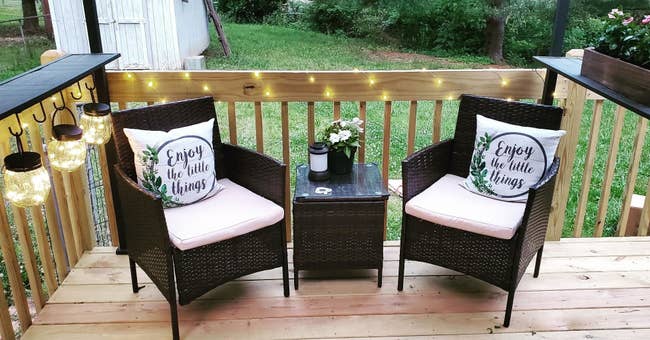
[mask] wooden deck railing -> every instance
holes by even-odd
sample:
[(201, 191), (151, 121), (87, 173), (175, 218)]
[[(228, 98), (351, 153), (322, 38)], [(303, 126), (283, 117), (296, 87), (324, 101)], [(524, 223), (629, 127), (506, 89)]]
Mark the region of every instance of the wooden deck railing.
[[(423, 132), (427, 133), (426, 142), (435, 142), (444, 137), (443, 125), (453, 119), (451, 110), (460, 94), (468, 93), (519, 100), (537, 100), (541, 96), (545, 70), (488, 69), (484, 70), (456, 70), (305, 72), (277, 71), (109, 72), (108, 79), (111, 100), (121, 109), (129, 107), (211, 95), (222, 110), (220, 124), (230, 143), (237, 144), (248, 140), (259, 152), (265, 152), (265, 124), (273, 123), (280, 129), (269, 134), (281, 136), (281, 158), (293, 172), (291, 135), (306, 124), (307, 143), (315, 139), (320, 112), (316, 109), (325, 103), (332, 108), (326, 120), (340, 118), (343, 105), (354, 102), (356, 114), (364, 121), (375, 119), (369, 123), (375, 131), (367, 130), (362, 137), (358, 161), (376, 161), (380, 164), (385, 182), (389, 178), (391, 162), (399, 164), (400, 159), (390, 151), (402, 147), (405, 155), (414, 152)], [(117, 244), (110, 189), (92, 201), (86, 172), (84, 168), (67, 175), (52, 170), (53, 192), (42, 207), (24, 209), (0, 203), (0, 245), (13, 300), (23, 331), (32, 323), (22, 278), (23, 266), (28, 278), (30, 291), (37, 313), (83, 254), (97, 244), (92, 210), (107, 204), (112, 246)], [(595, 197), (588, 198), (598, 153), (606, 151), (608, 155), (600, 192), (594, 236), (602, 236), (611, 190), (623, 190), (623, 201), (616, 236), (625, 236), (629, 208), (641, 161), (648, 120), (636, 118), (636, 130), (624, 188), (615, 187), (613, 183), (617, 163), (620, 139), (625, 125), (626, 110), (618, 108), (612, 113), (614, 120), (612, 127), (601, 124), (611, 104), (576, 85), (561, 81), (554, 97), (567, 109), (562, 127), (568, 132), (560, 148), (563, 164), (558, 184), (549, 231), (549, 239), (559, 240), (565, 224), (574, 224), (573, 236), (581, 238), (588, 204), (594, 204)], [(44, 156), (43, 142), (50, 138), (49, 120), (40, 126), (31, 116), (41, 109), (37, 106), (20, 113), (27, 132), (25, 145)], [(16, 147), (10, 141), (8, 127), (16, 123), (11, 119), (0, 120), (0, 161)], [(0, 322), (4, 339), (12, 339), (11, 321), (5, 307), (7, 303), (3, 294), (0, 298)], [(292, 126), (289, 106), (296, 102), (304, 103), (304, 125)], [(581, 125), (587, 125), (588, 140), (584, 159), (576, 159), (576, 150), (579, 140), (587, 135), (581, 132)], [(102, 172), (95, 177), (107, 179), (107, 167), (104, 149), (98, 148), (96, 161)], [(650, 211), (650, 202), (646, 199), (638, 235), (646, 235)], [(379, 153), (369, 158), (367, 135), (371, 132), (380, 142)], [(608, 150), (597, 149), (600, 135), (609, 128), (613, 130)], [(577, 200), (575, 220), (565, 221), (568, 200)], [(279, 103), (279, 115), (264, 114), (270, 102)], [(404, 128), (405, 143), (391, 137), (397, 126)], [(593, 119), (582, 121), (585, 104), (593, 107)], [(240, 105), (251, 105), (251, 117), (241, 117)], [(74, 86), (64, 93), (68, 105), (73, 106), (75, 101), (69, 95), (78, 88)], [(574, 163), (584, 165), (579, 177), (572, 177)], [(424, 113), (430, 126), (422, 129), (422, 109), (426, 105), (429, 112)], [(573, 181), (581, 184), (577, 195), (569, 190)], [(253, 121), (254, 129), (246, 129), (240, 121)], [(378, 101), (383, 109), (370, 115), (369, 109), (377, 107)], [(290, 200), (286, 200), (285, 211), (290, 219)], [(83, 93), (82, 102), (90, 100), (87, 93)], [(306, 153), (306, 144), (297, 148)], [(18, 258), (16, 248), (21, 249), (22, 257)], [(39, 262), (43, 270), (43, 277), (39, 272)]]

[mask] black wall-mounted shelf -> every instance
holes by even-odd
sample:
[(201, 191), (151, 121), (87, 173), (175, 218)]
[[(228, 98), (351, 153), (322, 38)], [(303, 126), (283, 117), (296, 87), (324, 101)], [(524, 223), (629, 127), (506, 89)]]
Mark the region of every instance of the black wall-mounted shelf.
[[(629, 99), (597, 82), (580, 75), (582, 61), (578, 58), (535, 56), (534, 59), (545, 65), (549, 69), (586, 88), (624, 107), (633, 112), (642, 116), (647, 119), (650, 119), (650, 107)], [(648, 90), (648, 95), (650, 95), (650, 84)]]
[(119, 54), (71, 54), (16, 76), (0, 83), (0, 119), (22, 111), (80, 80), (121, 56)]

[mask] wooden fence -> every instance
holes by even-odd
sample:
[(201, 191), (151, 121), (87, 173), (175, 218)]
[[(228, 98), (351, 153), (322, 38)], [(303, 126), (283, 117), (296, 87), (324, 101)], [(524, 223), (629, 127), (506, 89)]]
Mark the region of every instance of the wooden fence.
[[(332, 103), (331, 118), (340, 118), (342, 102), (355, 102), (359, 117), (364, 121), (368, 119), (367, 107), (370, 102), (383, 102), (383, 119), (376, 123), (381, 125), (381, 153), (379, 161), (384, 181), (388, 181), (391, 143), (391, 127), (395, 125), (394, 102), (408, 102), (405, 154), (414, 153), (417, 131), (418, 107), (424, 102), (431, 102), (431, 143), (442, 139), (443, 109), (463, 93), (468, 93), (519, 100), (524, 99), (537, 100), (541, 96), (545, 72), (541, 70), (488, 69), (484, 70), (355, 71), (345, 72), (236, 71), (152, 72), (109, 72), (108, 79), (111, 100), (121, 109), (135, 105), (150, 104), (210, 95), (227, 107), (227, 121), (220, 122), (223, 130), (227, 129), (230, 143), (237, 144), (242, 137), (238, 130), (238, 103), (253, 103), (255, 149), (264, 153), (264, 124), (269, 122), (264, 108), (270, 102), (280, 103), (282, 159), (292, 169), (290, 149), (290, 130), (289, 103), (299, 102), (306, 103), (305, 116), (309, 143), (315, 139), (316, 105), (323, 102)], [(52, 193), (43, 206), (25, 209), (0, 203), (0, 245), (12, 296), (23, 331), (32, 323), (21, 273), (21, 265), (27, 273), (32, 298), (38, 312), (64, 279), (83, 253), (96, 245), (87, 177), (83, 168), (69, 174), (50, 171), (53, 181)], [(581, 188), (578, 198), (574, 236), (581, 237), (600, 132), (604, 129), (613, 129), (598, 206), (598, 216), (594, 236), (602, 236), (626, 111), (620, 107), (615, 110), (613, 126), (602, 126), (604, 101), (574, 84), (562, 80), (554, 96), (566, 109), (562, 127), (568, 132), (561, 145), (562, 168), (558, 180), (548, 236), (552, 241), (561, 238), (567, 204), (572, 197), (569, 190), (584, 108), (588, 100), (594, 102), (583, 172), (580, 181)], [(620, 215), (617, 235), (625, 236), (629, 209), (642, 155), (648, 120), (638, 118)], [(50, 119), (39, 125), (31, 114), (41, 115), (39, 105), (19, 113), (26, 132), (24, 144), (45, 157), (44, 142), (50, 139)], [(7, 127), (16, 127), (15, 118), (0, 120), (0, 161), (14, 149)], [(4, 295), (0, 294), (0, 322), (4, 339), (14, 338)], [(116, 245), (116, 227), (110, 190), (105, 190), (112, 242)], [(646, 198), (638, 234), (646, 236), (650, 210), (650, 201)], [(84, 91), (82, 100), (73, 100), (72, 94), (78, 91), (76, 85), (62, 92), (67, 105), (90, 100)], [(361, 139), (358, 159), (361, 163), (367, 160), (365, 132)], [(105, 152), (100, 148), (99, 159), (103, 179), (108, 178)], [(291, 210), (290, 199), (284, 205), (289, 219)], [(43, 280), (40, 275), (37, 257), (43, 267)], [(22, 260), (17, 257), (16, 248), (22, 250)], [(290, 198), (290, 187), (287, 183), (287, 193)], [(105, 189), (111, 184), (104, 180)]]

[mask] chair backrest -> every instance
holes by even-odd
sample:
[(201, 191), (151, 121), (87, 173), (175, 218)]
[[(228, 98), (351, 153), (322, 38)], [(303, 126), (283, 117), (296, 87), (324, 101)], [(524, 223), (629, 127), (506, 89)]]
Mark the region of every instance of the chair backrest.
[(476, 133), (476, 115), (481, 115), (489, 118), (516, 125), (555, 130), (560, 128), (563, 113), (563, 109), (553, 106), (533, 104), (469, 95), (462, 95), (457, 120), (450, 165), (449, 173), (462, 177), (467, 177), (469, 172), (469, 166), (474, 148)]
[(213, 132), (213, 143), (217, 174), (217, 178), (225, 178), (225, 169), (223, 165), (223, 155), (221, 145), (221, 141), (213, 98), (207, 97), (185, 100), (176, 102), (114, 112), (112, 113), (113, 133), (113, 139), (116, 147), (118, 162), (123, 171), (136, 181), (134, 162), (134, 156), (123, 129), (128, 128), (150, 130), (166, 131), (203, 122), (215, 117)]

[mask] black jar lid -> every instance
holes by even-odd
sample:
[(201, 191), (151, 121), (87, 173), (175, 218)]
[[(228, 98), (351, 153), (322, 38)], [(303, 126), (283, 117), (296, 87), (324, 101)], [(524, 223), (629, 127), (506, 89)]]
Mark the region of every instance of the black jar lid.
[(83, 105), (83, 110), (86, 115), (99, 117), (108, 115), (110, 112), (110, 107), (108, 104), (102, 103), (88, 103)]
[(326, 143), (320, 142), (316, 142), (309, 146), (309, 153), (312, 154), (325, 154), (329, 152), (329, 149)]
[(42, 166), (41, 156), (39, 153), (26, 151), (21, 153), (14, 153), (7, 156), (4, 159), (5, 166), (7, 170), (15, 172), (25, 172), (35, 170)]
[(83, 132), (82, 129), (75, 125), (71, 124), (61, 124), (53, 126), (53, 136), (56, 140), (61, 141), (72, 141), (81, 140)]

